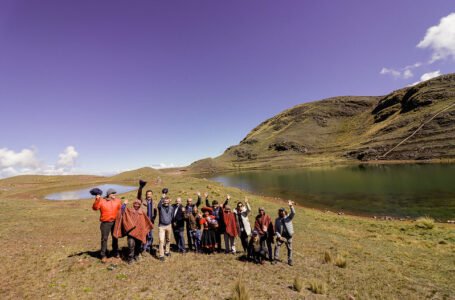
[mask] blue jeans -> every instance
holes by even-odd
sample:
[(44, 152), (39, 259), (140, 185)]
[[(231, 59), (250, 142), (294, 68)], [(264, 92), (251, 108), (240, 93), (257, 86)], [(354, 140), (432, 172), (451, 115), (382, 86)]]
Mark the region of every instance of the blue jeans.
[(198, 228), (197, 230), (191, 230), (189, 231), (191, 236), (194, 243), (195, 249), (196, 252), (200, 252), (201, 248), (201, 232)]
[(143, 251), (148, 251), (149, 253), (152, 249), (153, 239), (153, 230), (150, 230), (146, 237), (146, 242), (147, 243), (143, 244)]

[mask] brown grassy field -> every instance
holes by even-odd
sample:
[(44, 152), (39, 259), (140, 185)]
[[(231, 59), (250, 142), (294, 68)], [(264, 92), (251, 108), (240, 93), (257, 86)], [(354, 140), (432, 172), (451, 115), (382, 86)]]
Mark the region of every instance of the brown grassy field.
[[(180, 175), (166, 175), (150, 169), (142, 169), (108, 178), (87, 176), (67, 176), (53, 177), (31, 176), (0, 180), (0, 203), (2, 210), (0, 221), (0, 258), (2, 265), (0, 269), (0, 294), (2, 299), (108, 299), (229, 299), (238, 280), (243, 283), (251, 299), (389, 299), (455, 299), (455, 226), (447, 224), (436, 224), (433, 229), (418, 228), (414, 222), (384, 221), (322, 212), (298, 206), (295, 219), (294, 266), (266, 264), (262, 266), (240, 261), (238, 256), (219, 254), (209, 256), (192, 254), (181, 255), (174, 253), (168, 261), (162, 263), (148, 254), (139, 262), (129, 266), (121, 260), (103, 264), (95, 256), (99, 246), (99, 213), (91, 210), (92, 200), (66, 201), (47, 201), (42, 198), (50, 192), (108, 182), (136, 184), (139, 177), (148, 180), (156, 196), (164, 185), (170, 188), (170, 196), (195, 197), (196, 191), (209, 192), (211, 198), (221, 200), (228, 193), (236, 200), (249, 196), (254, 212), (262, 205), (275, 218), (278, 207), (286, 205), (283, 200), (250, 195), (238, 189), (224, 187), (217, 183)], [(299, 281), (302, 286), (299, 293), (292, 287)], [(135, 191), (121, 196), (131, 199), (135, 197)], [(125, 248), (127, 240), (121, 239), (120, 246)], [(286, 251), (282, 250), (281, 257), (285, 257)]]

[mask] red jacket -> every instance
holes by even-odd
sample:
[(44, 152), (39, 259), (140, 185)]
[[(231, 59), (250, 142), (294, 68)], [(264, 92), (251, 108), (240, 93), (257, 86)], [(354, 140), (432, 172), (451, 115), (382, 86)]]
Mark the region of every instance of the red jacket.
[(93, 210), (100, 210), (100, 221), (103, 222), (111, 222), (115, 221), (116, 218), (119, 211), (121, 207), (121, 201), (120, 199), (108, 200), (105, 199), (100, 197), (99, 199), (95, 200), (95, 201), (92, 206)]

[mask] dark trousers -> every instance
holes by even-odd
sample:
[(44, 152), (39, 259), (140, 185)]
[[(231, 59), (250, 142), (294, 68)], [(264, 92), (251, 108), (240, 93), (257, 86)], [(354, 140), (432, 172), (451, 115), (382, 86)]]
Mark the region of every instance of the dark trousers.
[(219, 230), (215, 230), (215, 236), (217, 245), (217, 249), (220, 253), (222, 251), (221, 240), (221, 232)]
[(151, 252), (154, 238), (153, 240), (153, 230), (150, 230), (146, 237), (146, 242), (147, 243), (143, 244), (143, 251), (146, 251)]
[(273, 259), (272, 242), (268, 237), (267, 234), (263, 234), (260, 239), (262, 248), (267, 250), (269, 258), (270, 261), (274, 260)]
[(187, 235), (187, 239), (188, 247), (190, 251), (193, 249), (194, 242), (192, 234), (192, 230), (190, 229), (188, 223), (187, 226), (187, 231), (186, 229)]
[(185, 247), (184, 232), (184, 228), (175, 228), (174, 231), (174, 235), (175, 239), (178, 249), (179, 252), (186, 252)]
[[(108, 238), (110, 233), (112, 234), (113, 232), (115, 222), (101, 222), (100, 226), (101, 236), (101, 250), (100, 254), (101, 258), (106, 257), (107, 247)], [(114, 256), (118, 255), (118, 239), (116, 238), (112, 235), (112, 246), (113, 254)]]
[(129, 236), (127, 237), (128, 251), (129, 249), (128, 256), (128, 260), (130, 261), (137, 257), (140, 253), (142, 249), (142, 242), (134, 237)]
[(248, 253), (248, 236), (245, 231), (242, 231), (240, 235), (240, 238), (244, 252), (247, 253)]

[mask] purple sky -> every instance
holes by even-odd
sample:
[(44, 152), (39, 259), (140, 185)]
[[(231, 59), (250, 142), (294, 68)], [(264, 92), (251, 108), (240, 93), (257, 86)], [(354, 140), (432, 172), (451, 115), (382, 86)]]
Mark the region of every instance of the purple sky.
[[(443, 74), (455, 71), (453, 56), (430, 63), (432, 47), (415, 47), (424, 38), (428, 27), (439, 25), (440, 19), (455, 11), (453, 0), (321, 1), (212, 0), (120, 1), (36, 1), (2, 0), (0, 4), (0, 177), (2, 168), (19, 172), (37, 168), (22, 162), (21, 150), (30, 148), (39, 164), (54, 165), (65, 148), (72, 145), (78, 154), (76, 160), (65, 165), (78, 172), (107, 172), (159, 164), (184, 165), (198, 159), (221, 154), (226, 147), (237, 143), (256, 125), (283, 110), (300, 103), (340, 95), (381, 95), (418, 81), (424, 73), (438, 71)], [(422, 61), (421, 66), (404, 76), (404, 67)]]

